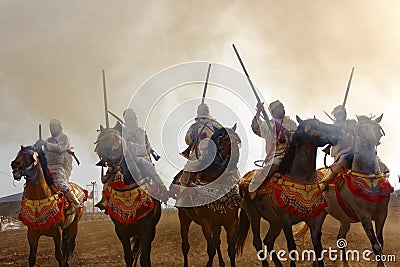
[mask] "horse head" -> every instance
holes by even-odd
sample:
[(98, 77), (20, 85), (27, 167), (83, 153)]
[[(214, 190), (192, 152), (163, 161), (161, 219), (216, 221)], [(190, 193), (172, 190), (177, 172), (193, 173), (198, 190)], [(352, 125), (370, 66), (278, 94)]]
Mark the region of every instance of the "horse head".
[(122, 125), (118, 122), (113, 128), (105, 128), (101, 126), (100, 127), (99, 135), (95, 144), (96, 144), (95, 151), (98, 155), (101, 160), (102, 161), (110, 163), (116, 162), (121, 160), (123, 156), (123, 150), (122, 143), (123, 145), (122, 130)]
[(335, 125), (329, 124), (324, 123), (315, 118), (311, 119), (303, 120), (298, 116), (296, 116), (297, 122), (298, 120), (299, 125), (295, 132), (294, 137), (294, 141), (305, 138), (318, 147), (323, 146), (327, 144), (336, 145), (342, 133), (339, 127)]
[(30, 177), (32, 173), (32, 170), (36, 167), (38, 163), (40, 163), (38, 151), (31, 146), (23, 147), (22, 145), (21, 148), (16, 157), (11, 163), (11, 166), (14, 179), (19, 181), (23, 177)]
[(379, 123), (382, 121), (383, 114), (375, 119), (365, 116), (357, 116), (358, 123), (357, 123), (355, 140), (356, 144), (356, 150), (358, 150), (361, 144), (364, 149), (373, 149), (379, 145), (381, 137), (385, 135), (385, 133)]

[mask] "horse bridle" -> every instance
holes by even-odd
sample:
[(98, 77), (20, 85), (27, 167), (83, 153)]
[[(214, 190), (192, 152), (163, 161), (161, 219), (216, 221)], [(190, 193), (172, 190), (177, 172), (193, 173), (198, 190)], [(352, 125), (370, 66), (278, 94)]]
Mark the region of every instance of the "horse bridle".
[[(25, 177), (25, 179), (29, 179), (29, 177), (34, 177), (38, 170), (39, 156), (37, 152), (32, 150), (26, 150), (21, 152), (18, 154), (23, 154), (34, 151), (33, 152), (32, 156), (34, 160), (31, 164), (25, 167), (23, 165), (19, 165), (15, 170), (14, 167), (12, 172), (13, 174), (17, 171), (21, 172), (21, 176), (17, 178), (14, 177), (14, 180), (19, 181), (20, 181), (22, 177)], [(34, 172), (33, 175), (28, 174), (27, 172), (32, 170), (35, 166), (36, 167)]]
[[(375, 121), (372, 120), (370, 121), (359, 122), (356, 129), (356, 138), (359, 137), (361, 139), (366, 139), (359, 134), (360, 127), (364, 124), (373, 124), (378, 126), (379, 128), (380, 134), (381, 132), (381, 137), (386, 135), (381, 125)], [(375, 145), (376, 148), (380, 143), (379, 141), (380, 137)]]

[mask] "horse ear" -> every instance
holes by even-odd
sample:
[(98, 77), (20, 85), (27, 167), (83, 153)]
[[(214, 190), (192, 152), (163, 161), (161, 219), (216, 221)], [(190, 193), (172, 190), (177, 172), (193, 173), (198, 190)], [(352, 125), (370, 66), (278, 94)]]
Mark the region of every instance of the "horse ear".
[(213, 128), (213, 131), (215, 132), (220, 129), (218, 128), (213, 125), (212, 124)]
[(314, 119), (317, 119), (315, 115), (314, 114)]
[(101, 133), (104, 129), (104, 128), (101, 124), (100, 126), (100, 131)]
[(297, 115), (296, 114), (296, 119), (298, 123), (302, 123), (304, 121)]
[(117, 122), (115, 126), (114, 125), (114, 129), (122, 133), (122, 126), (120, 122)]
[(233, 131), (235, 132), (237, 128), (237, 123), (235, 123), (232, 128)]
[(357, 120), (359, 123), (360, 119), (360, 116), (358, 115), (356, 115)]
[(22, 144), (20, 149), (21, 151), (24, 147)]
[(382, 122), (381, 121), (383, 116), (383, 112), (379, 117), (374, 120), (378, 123)]

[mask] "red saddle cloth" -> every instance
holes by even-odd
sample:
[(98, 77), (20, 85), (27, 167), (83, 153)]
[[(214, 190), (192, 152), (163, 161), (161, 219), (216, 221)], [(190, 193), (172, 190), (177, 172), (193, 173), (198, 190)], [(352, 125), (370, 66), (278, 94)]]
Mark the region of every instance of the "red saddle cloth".
[[(378, 203), (384, 199), (390, 196), (394, 189), (391, 185), (386, 179), (386, 175), (382, 173), (370, 175), (356, 172), (352, 171), (349, 174), (346, 170), (330, 181), (330, 184), (340, 187), (344, 180), (346, 185), (354, 196), (365, 200), (374, 202)], [(318, 180), (322, 179), (327, 170), (326, 168), (318, 169)]]
[(148, 194), (140, 187), (138, 186), (132, 189), (124, 191), (119, 191), (114, 189), (109, 186), (105, 186), (104, 191), (104, 195), (106, 199), (107, 203), (107, 211), (109, 215), (121, 223), (128, 224), (135, 224), (142, 218), (149, 214), (154, 208), (154, 201), (152, 197)]
[(49, 198), (38, 200), (31, 200), (23, 197), (21, 203), (21, 207), (18, 218), (23, 224), (36, 230), (44, 230), (49, 229), (52, 225), (56, 223), (60, 223), (64, 218), (63, 210), (65, 201), (64, 202), (64, 197), (60, 197), (57, 193)]
[[(21, 203), (21, 208), (19, 213), (18, 218), (23, 224), (36, 230), (45, 230), (50, 228), (53, 224), (57, 224), (61, 222), (64, 218), (64, 208), (68, 208), (69, 204), (65, 197), (63, 195), (55, 194), (50, 197), (45, 199), (35, 200), (31, 200), (23, 197)], [(87, 200), (87, 190), (82, 189), (77, 185), (73, 183), (69, 183), (70, 188), (72, 189), (80, 203), (82, 203)]]
[[(276, 172), (269, 180), (265, 180), (263, 184), (257, 189), (257, 194), (267, 194), (270, 198), (270, 202), (275, 201), (279, 207), (294, 214), (299, 217), (304, 218), (312, 218), (320, 215), (323, 210), (327, 205), (327, 203), (317, 183), (305, 183), (289, 178)], [(245, 193), (246, 187), (251, 181), (258, 170), (254, 170), (247, 173), (243, 178), (240, 184), (241, 194)]]

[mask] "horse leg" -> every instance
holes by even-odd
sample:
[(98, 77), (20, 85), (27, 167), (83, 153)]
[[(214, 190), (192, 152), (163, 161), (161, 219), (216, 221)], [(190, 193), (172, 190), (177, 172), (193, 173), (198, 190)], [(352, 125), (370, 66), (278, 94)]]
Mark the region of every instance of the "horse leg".
[(287, 242), (287, 246), (289, 253), (290, 263), (290, 267), (295, 267), (296, 265), (295, 261), (297, 256), (296, 245), (294, 238), (292, 228), (292, 224), (290, 223), (286, 223), (290, 221), (290, 217), (289, 219), (288, 216), (286, 218), (282, 218), (282, 226)]
[(128, 235), (121, 229), (119, 228), (124, 228), (124, 226), (115, 224), (115, 227), (116, 233), (123, 247), (124, 253), (125, 262), (127, 267), (132, 267), (133, 263), (133, 254), (130, 242), (130, 236)]
[(321, 228), (322, 230), (322, 225), (324, 221), (327, 214), (325, 211), (323, 214), (322, 214), (318, 217), (312, 220), (309, 220), (311, 237), (314, 248), (314, 249), (318, 267), (323, 267), (324, 265), (323, 257), (322, 252), (323, 250), (321, 241), (322, 233)]
[(150, 255), (151, 253), (151, 244), (155, 237), (155, 226), (152, 221), (151, 224), (153, 225), (147, 225), (142, 228), (142, 229), (146, 227), (148, 228), (144, 231), (141, 231), (140, 235), (140, 239), (142, 250), (140, 258), (140, 265), (143, 267), (150, 267), (151, 265)]
[(216, 249), (214, 240), (212, 235), (213, 233), (212, 224), (206, 221), (203, 221), (201, 225), (202, 227), (203, 234), (205, 237), (207, 241), (207, 251), (209, 259), (206, 265), (206, 267), (212, 267), (213, 263), (213, 260), (216, 253)]
[(52, 234), (53, 242), (54, 240), (55, 250), (55, 256), (58, 262), (60, 267), (63, 266), (64, 263), (62, 249), (62, 234), (61, 229), (57, 227)]
[(221, 227), (219, 226), (214, 226), (213, 229), (213, 238), (216, 248), (219, 261), (219, 265), (220, 267), (224, 267), (225, 265), (225, 263), (224, 263), (220, 247), (221, 243), (220, 234), (221, 236)]
[(249, 216), (250, 220), (251, 227), (253, 235), (253, 245), (255, 248), (260, 261), (262, 261), (262, 266), (265, 267), (269, 266), (268, 262), (267, 261), (267, 255), (265, 255), (265, 250), (264, 252), (261, 238), (260, 227), (261, 216), (258, 213), (254, 212)]
[(78, 220), (76, 220), (70, 225), (69, 234), (69, 242), (68, 251), (70, 258), (74, 256), (74, 252), (76, 244), (76, 239), (78, 231)]
[[(374, 231), (371, 218), (369, 217), (362, 217), (361, 220), (362, 225), (372, 245), (372, 248), (375, 254), (376, 255), (380, 257), (381, 257), (382, 253), (382, 248), (374, 232)], [(378, 261), (378, 265), (376, 266), (385, 266), (384, 262), (380, 261)]]
[(275, 265), (276, 266), (282, 266), (282, 264), (278, 258), (276, 253), (273, 252), (274, 247), (274, 243), (276, 239), (279, 235), (282, 229), (281, 225), (278, 223), (270, 223), (270, 227), (266, 236), (263, 241), (264, 245), (268, 246), (267, 247), (267, 250), (270, 254)]
[(33, 230), (32, 231), (29, 227), (28, 229), (28, 235), (27, 233), (28, 238), (28, 242), (30, 247), (29, 258), (29, 267), (33, 267), (35, 265), (36, 259), (37, 250), (39, 238), (40, 237), (37, 231)]
[(385, 209), (380, 211), (375, 220), (375, 228), (377, 237), (382, 249), (383, 249), (384, 244), (383, 235), (383, 229), (387, 216), (388, 209), (387, 208), (387, 204), (385, 208)]
[[(343, 239), (346, 240), (347, 233), (349, 232), (351, 224), (346, 222), (342, 222), (341, 220), (340, 224), (340, 227), (339, 232), (337, 238), (337, 240)], [(344, 245), (343, 248), (340, 248), (341, 252), (341, 256), (340, 259), (345, 262), (345, 266), (347, 262), (347, 259), (346, 254), (345, 247)]]
[(63, 263), (65, 267), (67, 267), (69, 266), (68, 262), (70, 254), (69, 246), (70, 240), (70, 227), (68, 227), (62, 231), (62, 247)]
[(180, 231), (182, 243), (182, 251), (184, 258), (184, 267), (188, 267), (188, 255), (190, 247), (189, 241), (188, 240), (189, 228), (192, 221), (191, 220), (185, 213), (186, 212), (179, 209), (178, 212), (180, 223)]
[(228, 253), (230, 259), (231, 267), (237, 266), (236, 265), (235, 261), (236, 251), (236, 239), (238, 232), (238, 220), (239, 219), (235, 218), (235, 221), (231, 224), (229, 228), (225, 228), (225, 229), (227, 233)]

